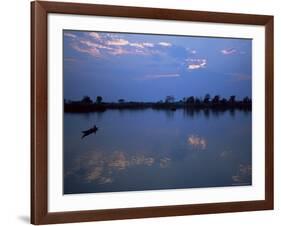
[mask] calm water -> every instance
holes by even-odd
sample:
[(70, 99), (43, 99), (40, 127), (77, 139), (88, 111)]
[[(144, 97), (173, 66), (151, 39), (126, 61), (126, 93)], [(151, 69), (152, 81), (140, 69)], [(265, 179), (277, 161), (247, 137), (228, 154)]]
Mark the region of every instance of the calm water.
[[(216, 112), (212, 111), (188, 111), (181, 109), (174, 111), (146, 109), (148, 110), (108, 110), (102, 113), (64, 114), (64, 194), (77, 193), (128, 191), (162, 189), (191, 188), (223, 186), (251, 185), (251, 112), (235, 111)], [(97, 132), (81, 139), (82, 131), (90, 128), (95, 124), (100, 128)]]

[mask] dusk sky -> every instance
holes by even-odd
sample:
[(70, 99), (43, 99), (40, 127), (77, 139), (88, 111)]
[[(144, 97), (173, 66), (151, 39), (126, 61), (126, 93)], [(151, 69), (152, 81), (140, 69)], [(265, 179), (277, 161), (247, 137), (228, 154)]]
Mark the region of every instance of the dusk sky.
[(104, 102), (114, 102), (121, 98), (127, 101), (155, 101), (164, 100), (166, 96), (172, 95), (178, 100), (190, 96), (204, 97), (207, 92), (212, 96), (217, 95), (228, 98), (231, 94), (240, 99), (246, 96), (251, 97), (252, 67), (252, 41), (248, 39), (214, 38), (183, 36), (136, 34), (101, 32), (70, 31), (66, 30), (63, 32), (64, 54), (63, 58), (64, 72), (64, 99), (78, 100), (88, 94), (94, 101), (97, 96), (102, 96)]

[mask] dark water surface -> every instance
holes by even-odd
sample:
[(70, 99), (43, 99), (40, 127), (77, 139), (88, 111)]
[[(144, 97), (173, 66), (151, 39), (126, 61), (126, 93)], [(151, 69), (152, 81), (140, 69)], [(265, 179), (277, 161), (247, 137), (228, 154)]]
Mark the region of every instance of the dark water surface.
[[(146, 109), (148, 110), (108, 110), (102, 113), (82, 113), (76, 114), (64, 113), (64, 194), (145, 190), (229, 186), (251, 185), (251, 112), (237, 110), (233, 111), (229, 110), (222, 112), (208, 110), (190, 111), (179, 109), (175, 111)], [(82, 139), (82, 131), (92, 127), (98, 125), (98, 131)]]

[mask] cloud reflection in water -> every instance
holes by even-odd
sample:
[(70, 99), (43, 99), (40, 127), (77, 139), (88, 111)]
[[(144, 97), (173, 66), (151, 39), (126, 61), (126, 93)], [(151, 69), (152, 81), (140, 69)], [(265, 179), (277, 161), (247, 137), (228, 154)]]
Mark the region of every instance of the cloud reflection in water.
[(163, 168), (167, 168), (170, 164), (171, 159), (166, 157), (161, 159), (160, 160), (160, 167)]
[(113, 172), (118, 172), (123, 171), (131, 167), (144, 166), (150, 167), (156, 163), (157, 163), (160, 168), (165, 168), (169, 167), (171, 159), (167, 157), (161, 157), (156, 161), (153, 157), (142, 154), (134, 154), (130, 156), (122, 151), (115, 151), (109, 154), (105, 154), (105, 152), (99, 152), (93, 151), (82, 157), (76, 162), (75, 166), (70, 171), (66, 172), (66, 176), (70, 176), (77, 175), (85, 179), (83, 180), (88, 183), (95, 182), (99, 184), (104, 184), (113, 183), (114, 179)]
[(251, 177), (252, 173), (252, 169), (251, 165), (249, 165), (239, 164), (238, 170), (236, 175), (232, 176), (232, 179), (234, 183), (232, 184), (235, 185), (241, 185), (246, 183), (247, 184), (251, 184), (247, 182), (249, 181), (249, 177)]
[(195, 149), (198, 150), (205, 150), (207, 147), (207, 143), (206, 139), (205, 139), (202, 137), (195, 135), (189, 135), (187, 139), (187, 143)]

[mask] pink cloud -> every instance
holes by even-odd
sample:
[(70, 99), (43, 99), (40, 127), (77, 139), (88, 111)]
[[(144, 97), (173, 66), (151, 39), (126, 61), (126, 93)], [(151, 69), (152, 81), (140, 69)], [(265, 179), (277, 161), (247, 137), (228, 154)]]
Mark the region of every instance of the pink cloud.
[(68, 37), (73, 38), (73, 39), (77, 37), (75, 34), (67, 32), (64, 32), (64, 36)]
[(75, 58), (71, 57), (66, 57), (65, 56), (64, 61), (69, 62), (77, 62), (79, 61)]
[(144, 44), (143, 42), (143, 46), (150, 47), (154, 47), (154, 44), (153, 43), (149, 43), (145, 42)]
[(247, 74), (239, 73), (228, 73), (228, 75), (232, 76), (233, 80), (238, 81), (247, 81), (251, 80), (251, 76)]
[(88, 46), (100, 49), (105, 49), (112, 50), (113, 48), (103, 45), (93, 42), (86, 40), (81, 40), (80, 43), (83, 44), (87, 45)]
[(160, 42), (157, 44), (165, 47), (169, 47), (173, 45), (172, 44), (168, 42)]
[(124, 39), (111, 39), (113, 40), (108, 40), (107, 43), (108, 45), (119, 46), (124, 46), (129, 44), (129, 41)]
[(180, 74), (176, 73), (169, 73), (165, 74), (159, 74), (147, 75), (141, 78), (140, 80), (152, 80), (156, 79), (169, 78), (175, 78), (180, 77)]
[(101, 36), (96, 32), (90, 32), (89, 35), (90, 36), (96, 39), (100, 40), (101, 38)]
[(144, 45), (141, 43), (131, 43), (128, 45), (139, 48), (144, 48)]
[(153, 43), (149, 43), (145, 42), (143, 43), (129, 43), (130, 46), (145, 49), (143, 48), (150, 47), (150, 48), (154, 47), (154, 44)]
[(196, 54), (198, 52), (194, 49), (188, 48), (185, 49), (189, 52), (188, 53), (192, 54)]
[(107, 52), (111, 55), (124, 55), (129, 53), (129, 52), (122, 48), (117, 48), (113, 49), (114, 50)]
[(101, 55), (100, 51), (97, 48), (93, 47), (87, 48), (83, 48), (76, 44), (74, 44), (72, 45), (73, 49), (74, 49), (79, 52), (86, 53), (87, 53), (92, 56), (96, 57), (100, 57)]
[(189, 70), (193, 70), (203, 68), (205, 68), (207, 64), (207, 60), (205, 59), (197, 59), (189, 58), (185, 61), (187, 61), (187, 67)]
[(233, 48), (228, 48), (230, 49), (225, 49), (221, 50), (221, 53), (224, 55), (232, 55), (237, 53), (237, 50)]
[(190, 64), (189, 66), (188, 64), (188, 69), (193, 70), (194, 69), (198, 69), (202, 67), (198, 64)]
[[(77, 51), (87, 53), (95, 57), (101, 57), (101, 56), (105, 57), (109, 55), (115, 56), (122, 55), (150, 55), (159, 54), (159, 50), (153, 48), (155, 45), (149, 42), (132, 42), (114, 34), (93, 32), (88, 32), (86, 37), (78, 37), (78, 35), (76, 39), (73, 39), (71, 44), (73, 48)], [(164, 42), (159, 45), (166, 46), (170, 46), (170, 42), (169, 44)], [(69, 35), (73, 38), (75, 36)]]

